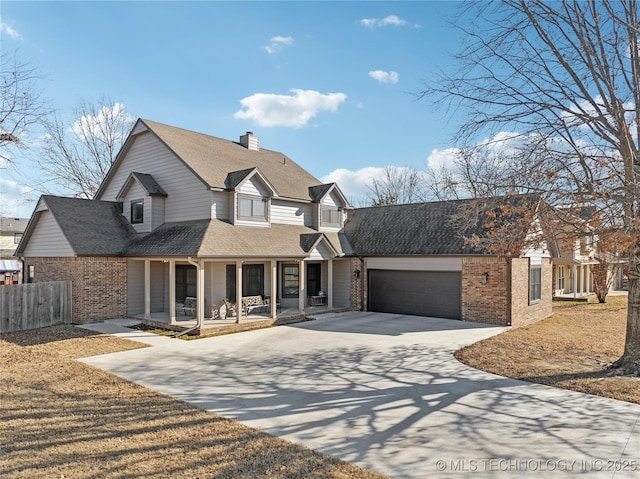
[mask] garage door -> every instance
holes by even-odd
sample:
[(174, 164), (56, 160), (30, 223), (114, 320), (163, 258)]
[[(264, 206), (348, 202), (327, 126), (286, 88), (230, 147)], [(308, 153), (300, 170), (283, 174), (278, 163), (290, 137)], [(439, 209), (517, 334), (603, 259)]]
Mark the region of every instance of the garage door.
[(369, 269), (368, 274), (369, 285), (368, 304), (369, 311), (394, 313), (455, 319), (461, 319), (461, 272), (404, 271), (394, 270), (381, 270)]

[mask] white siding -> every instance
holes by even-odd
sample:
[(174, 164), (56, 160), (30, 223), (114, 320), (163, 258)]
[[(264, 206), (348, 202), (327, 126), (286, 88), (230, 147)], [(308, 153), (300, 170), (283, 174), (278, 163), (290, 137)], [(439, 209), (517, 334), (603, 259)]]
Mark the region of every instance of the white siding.
[(33, 232), (24, 251), (24, 256), (29, 257), (47, 256), (50, 257), (66, 257), (75, 256), (75, 253), (52, 214), (48, 211), (42, 211), (37, 213), (39, 216)]
[(123, 214), (131, 224), (131, 201), (140, 199), (144, 200), (143, 223), (132, 224), (133, 228), (139, 233), (151, 232), (151, 203), (150, 198), (146, 195), (146, 191), (135, 181), (133, 181), (122, 197), (123, 205)]
[(233, 194), (226, 192), (211, 192), (211, 218), (223, 220), (230, 220), (232, 216), (231, 215), (231, 205)]
[(271, 222), (279, 224), (296, 225), (313, 226), (312, 204), (304, 204), (280, 200), (272, 199), (271, 204)]
[(205, 267), (207, 276), (211, 278), (209, 292), (210, 290), (210, 301), (217, 302), (217, 301), (225, 298), (226, 294), (226, 263), (213, 262), (215, 263), (206, 263)]
[(332, 258), (333, 254), (326, 245), (322, 242), (320, 242), (317, 247), (313, 249), (310, 253), (309, 258), (313, 260), (324, 259), (328, 259)]
[(428, 271), (462, 271), (462, 257), (456, 257), (451, 258), (441, 257), (424, 257), (408, 258), (381, 257), (377, 258), (367, 258), (366, 264), (368, 269), (397, 270)]
[(243, 183), (237, 191), (241, 194), (251, 195), (256, 196), (269, 196), (269, 192), (265, 187), (259, 177), (255, 176), (255, 175)]
[(132, 134), (136, 134), (144, 131), (148, 131), (147, 127), (142, 123), (140, 121), (134, 128), (132, 132)]
[(143, 133), (134, 139), (129, 149), (110, 182), (106, 187), (100, 199), (113, 201), (130, 174), (136, 172), (151, 174), (168, 195), (165, 201), (165, 222), (201, 219), (209, 219), (211, 214), (211, 199), (210, 192), (205, 184), (197, 178), (194, 173), (151, 133)]
[[(150, 198), (151, 200), (151, 231), (153, 231), (164, 223), (165, 215), (165, 198), (161, 196), (155, 196)], [(145, 217), (145, 223), (146, 221), (146, 216)], [(146, 207), (146, 201), (145, 204)]]
[(144, 262), (129, 260), (127, 263), (127, 292), (128, 314), (131, 315), (135, 315), (144, 314)]
[[(319, 218), (319, 222), (322, 223), (322, 212), (323, 208), (338, 208), (343, 206), (338, 197), (334, 192), (324, 197), (322, 202), (320, 206)], [(344, 222), (344, 210), (340, 215), (340, 225), (336, 227), (326, 225), (322, 225), (319, 227), (319, 231), (328, 231), (335, 232), (340, 230)]]
[(350, 260), (333, 260), (333, 303), (334, 307), (350, 307), (351, 304), (350, 297), (351, 279)]

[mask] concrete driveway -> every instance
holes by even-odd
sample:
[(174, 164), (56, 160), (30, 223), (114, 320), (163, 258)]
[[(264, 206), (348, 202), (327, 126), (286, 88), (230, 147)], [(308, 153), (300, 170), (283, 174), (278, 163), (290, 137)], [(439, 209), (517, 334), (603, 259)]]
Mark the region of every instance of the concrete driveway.
[(110, 325), (93, 325), (89, 328), (155, 344), (154, 347), (88, 358), (83, 361), (154, 390), (394, 478), (457, 477), (510, 477), (523, 476), (566, 477), (582, 474), (587, 477), (610, 478), (640, 477), (640, 406), (504, 378), (469, 368), (456, 361), (451, 354), (459, 347), (499, 333), (503, 328), (449, 320), (387, 314), (352, 312), (304, 323), (193, 341), (169, 339)]

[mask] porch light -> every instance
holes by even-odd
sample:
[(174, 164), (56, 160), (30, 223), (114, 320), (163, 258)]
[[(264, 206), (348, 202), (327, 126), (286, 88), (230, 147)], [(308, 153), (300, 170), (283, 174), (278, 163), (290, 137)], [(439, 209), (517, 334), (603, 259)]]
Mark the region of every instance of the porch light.
[(483, 284), (487, 284), (489, 275), (488, 272), (485, 272), (481, 274), (481, 283)]
[(354, 270), (354, 277), (357, 279), (361, 278), (360, 277), (361, 271), (359, 269), (355, 269), (357, 270)]

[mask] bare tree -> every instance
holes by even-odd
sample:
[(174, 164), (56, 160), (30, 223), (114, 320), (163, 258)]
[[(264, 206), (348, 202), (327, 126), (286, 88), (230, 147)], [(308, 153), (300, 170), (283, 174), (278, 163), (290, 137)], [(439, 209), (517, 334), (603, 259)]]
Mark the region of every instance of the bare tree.
[(481, 2), (465, 5), (457, 24), (465, 33), (466, 42), (457, 58), (460, 70), (440, 75), (439, 79), (426, 85), (421, 96), (430, 96), (461, 113), (464, 119), (456, 138), (462, 147), (486, 149), (483, 139), (498, 137), (500, 132), (512, 132), (505, 170), (499, 179), (508, 178), (517, 191), (542, 193), (548, 205), (589, 204), (598, 209), (599, 233), (617, 237), (615, 242), (629, 259), (629, 306), (624, 354), (615, 365), (619, 372), (636, 373), (640, 371), (640, 160), (638, 140), (640, 136), (640, 28), (637, 0), (565, 0), (553, 3), (540, 0), (505, 0), (501, 2)]
[(367, 201), (373, 206), (410, 203), (424, 201), (424, 180), (421, 172), (408, 167), (402, 167), (386, 166), (380, 178), (373, 178), (371, 182), (367, 185), (368, 190)]
[(12, 146), (19, 147), (26, 147), (25, 136), (33, 127), (41, 123), (49, 111), (47, 102), (43, 97), (42, 92), (37, 85), (37, 81), (40, 77), (36, 69), (27, 63), (21, 63), (17, 58), (17, 54), (10, 55), (2, 52), (0, 59), (0, 159), (10, 161), (7, 149)]
[(50, 179), (62, 184), (75, 196), (83, 198), (92, 198), (116, 158), (117, 154), (133, 125), (134, 118), (127, 113), (123, 104), (103, 99), (96, 104), (82, 101), (74, 111), (75, 120), (71, 126), (65, 124), (59, 118), (55, 117), (47, 123), (47, 133), (40, 163), (42, 170), (48, 174)]

